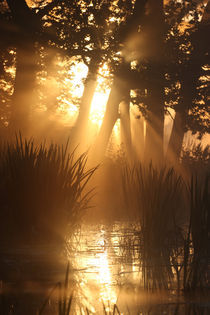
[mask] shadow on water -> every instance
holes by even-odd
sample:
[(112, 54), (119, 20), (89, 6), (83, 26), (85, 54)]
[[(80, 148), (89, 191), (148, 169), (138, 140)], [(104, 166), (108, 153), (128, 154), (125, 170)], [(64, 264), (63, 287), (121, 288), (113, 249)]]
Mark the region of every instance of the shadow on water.
[[(49, 293), (62, 280), (65, 274), (66, 263), (67, 261), (58, 248), (53, 248), (44, 246), (34, 247), (27, 247), (10, 251), (1, 252), (1, 294), (0, 307), (1, 311), (0, 314), (37, 314), (38, 310), (41, 306)], [(46, 308), (46, 312), (51, 302), (55, 297), (57, 288), (51, 295), (51, 297)], [(50, 314), (56, 314), (56, 310), (52, 303), (50, 310)], [(69, 278), (73, 289), (73, 272)]]

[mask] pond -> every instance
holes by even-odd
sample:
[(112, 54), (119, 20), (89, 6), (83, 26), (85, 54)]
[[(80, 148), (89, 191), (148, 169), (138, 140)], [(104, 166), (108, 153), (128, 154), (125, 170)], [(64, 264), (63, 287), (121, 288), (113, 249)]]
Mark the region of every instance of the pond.
[[(122, 314), (208, 314), (210, 309), (207, 296), (185, 297), (181, 294), (177, 294), (175, 286), (166, 291), (146, 292), (142, 289), (142, 267), (139, 250), (139, 227), (133, 223), (116, 222), (113, 224), (84, 224), (78, 229), (73, 238), (69, 241), (64, 255), (56, 255), (54, 251), (44, 248), (40, 249), (24, 248), (9, 253), (1, 255), (1, 261), (10, 266), (10, 277), (3, 277), (1, 272), (2, 285), (2, 296), (7, 297), (6, 303), (10, 310), (7, 314), (36, 314), (46, 300), (47, 302), (42, 314), (58, 314), (58, 300), (59, 292), (53, 289), (58, 281), (64, 282), (67, 261), (70, 261), (69, 292), (73, 294), (72, 314), (109, 314), (113, 314), (114, 304)], [(43, 264), (41, 268), (37, 267), (39, 263)], [(45, 300), (50, 291), (50, 297)], [(42, 267), (46, 264), (46, 268)]]
[(78, 290), (76, 300), (77, 307), (77, 312), (87, 309), (94, 313), (102, 314), (104, 309), (112, 314), (115, 303), (122, 314), (183, 314), (187, 312), (201, 311), (207, 314), (210, 306), (206, 302), (206, 298), (199, 296), (187, 298), (181, 294), (177, 294), (176, 285), (176, 280), (173, 287), (166, 291), (145, 292), (142, 288), (142, 264), (140, 260), (139, 243), (139, 227), (135, 223), (115, 222), (116, 224), (83, 225), (76, 235), (68, 254), (73, 267)]
[(75, 240), (73, 243), (73, 249), (69, 251), (69, 257), (75, 271), (75, 276), (79, 285), (79, 296), (80, 304), (82, 304), (90, 310), (95, 311), (105, 305), (107, 312), (114, 304), (118, 304), (121, 297), (125, 295), (126, 291), (133, 290), (138, 282), (139, 276), (138, 248), (135, 244), (135, 230), (133, 226), (117, 223), (113, 225), (101, 225), (83, 226), (80, 232), (75, 236)]

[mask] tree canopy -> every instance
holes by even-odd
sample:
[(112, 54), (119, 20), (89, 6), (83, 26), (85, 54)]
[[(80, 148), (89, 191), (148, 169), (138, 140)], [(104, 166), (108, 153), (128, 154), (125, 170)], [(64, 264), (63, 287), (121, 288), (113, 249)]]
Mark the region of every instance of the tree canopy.
[[(171, 0), (166, 2), (150, 0), (138, 1), (126, 0), (122, 1), (106, 0), (70, 1), (66, 0), (38, 1), (18, 1), (6, 0), (0, 2), (0, 84), (1, 118), (2, 126), (10, 126), (15, 130), (23, 128), (27, 129), (33, 116), (33, 109), (41, 102), (43, 106), (51, 110), (59, 107), (59, 100), (64, 97), (79, 107), (79, 115), (75, 126), (80, 132), (80, 140), (85, 137), (85, 125), (88, 120), (92, 100), (95, 92), (97, 79), (101, 68), (105, 63), (109, 71), (109, 87), (111, 91), (98, 140), (105, 143), (102, 152), (107, 145), (111, 132), (120, 112), (119, 103), (126, 101), (125, 115), (130, 115), (130, 102), (138, 106), (140, 113), (147, 123), (145, 145), (142, 149), (152, 153), (159, 152), (159, 158), (163, 154), (164, 122), (165, 116), (174, 111), (174, 120), (169, 149), (179, 156), (184, 133), (189, 130), (201, 136), (209, 131), (208, 94), (209, 59), (209, 47), (206, 38), (209, 27), (209, 1), (181, 1)], [(74, 97), (73, 93), (67, 91), (64, 84), (65, 77), (70, 83), (73, 76), (68, 68), (79, 62), (87, 66), (87, 76), (84, 82), (84, 90), (81, 99)], [(38, 93), (39, 81), (50, 77), (54, 78), (60, 89), (49, 92), (49, 98), (46, 89)], [(131, 132), (130, 119), (125, 119), (127, 126), (126, 133)], [(54, 64), (57, 57), (57, 65)]]

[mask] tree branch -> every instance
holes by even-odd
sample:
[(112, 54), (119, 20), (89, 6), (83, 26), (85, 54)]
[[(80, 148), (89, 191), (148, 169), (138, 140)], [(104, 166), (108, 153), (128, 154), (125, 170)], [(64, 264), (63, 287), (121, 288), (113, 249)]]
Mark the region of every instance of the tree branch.
[[(36, 14), (41, 18), (46, 15), (56, 6), (62, 2), (58, 0), (51, 0), (53, 1), (47, 4), (47, 5), (42, 8), (40, 8), (38, 13)], [(70, 0), (69, 2), (71, 2)]]

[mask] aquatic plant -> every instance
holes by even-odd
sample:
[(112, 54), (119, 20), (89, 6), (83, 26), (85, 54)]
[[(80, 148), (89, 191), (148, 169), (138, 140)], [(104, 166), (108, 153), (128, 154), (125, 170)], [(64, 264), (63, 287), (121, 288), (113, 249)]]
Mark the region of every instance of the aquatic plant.
[(105, 304), (103, 302), (103, 310), (105, 315), (112, 315), (119, 314), (120, 315), (121, 314), (119, 309), (117, 305), (118, 304), (114, 304), (113, 309), (113, 311), (107, 311), (106, 308)]
[(140, 225), (139, 241), (140, 259), (142, 262), (142, 270), (144, 287), (147, 289), (157, 289), (162, 288), (167, 289), (173, 277), (172, 264), (172, 257), (174, 257), (174, 251), (178, 252), (178, 248), (182, 238), (181, 229), (179, 228), (178, 221), (181, 220), (183, 207), (182, 198), (183, 183), (181, 177), (177, 176), (173, 169), (169, 169), (163, 168), (159, 169), (155, 168), (150, 164), (149, 166), (143, 166), (140, 164), (130, 168), (126, 166), (123, 170), (122, 182), (124, 191), (125, 201), (127, 205), (128, 212), (133, 211), (137, 221)]
[[(66, 271), (65, 275), (65, 279), (63, 283), (61, 282), (56, 283), (45, 300), (43, 304), (38, 312), (38, 315), (40, 315), (44, 313), (46, 306), (55, 290), (58, 288), (59, 297), (58, 300), (58, 315), (68, 315), (70, 314), (72, 309), (73, 293), (71, 289), (69, 287), (69, 262), (68, 262)], [(69, 292), (70, 290), (70, 294)]]
[(38, 145), (32, 140), (23, 140), (20, 134), (14, 143), (6, 143), (0, 149), (0, 195), (1, 211), (0, 213), (2, 225), (2, 230), (7, 224), (6, 235), (7, 238), (11, 238), (13, 242), (18, 241), (30, 242), (39, 240), (48, 242), (53, 239), (56, 240), (63, 239), (66, 235), (67, 231), (71, 231), (72, 227), (77, 224), (83, 210), (88, 207), (88, 203), (91, 196), (91, 191), (88, 191), (86, 186), (90, 178), (93, 174), (96, 168), (86, 170), (87, 158), (86, 152), (78, 157), (75, 156), (75, 150), (68, 153), (69, 147), (68, 142), (65, 147), (54, 144), (47, 146), (44, 142)]
[(201, 289), (209, 287), (209, 280), (208, 269), (210, 257), (209, 245), (210, 241), (210, 200), (209, 183), (210, 175), (206, 173), (206, 176), (203, 181), (199, 180), (197, 176), (192, 176), (190, 185), (189, 186), (189, 196), (190, 216), (188, 232), (185, 242), (184, 263), (184, 269), (183, 286), (184, 290), (194, 290), (199, 288)]
[[(68, 261), (65, 275), (65, 279), (63, 283), (61, 282), (56, 283), (54, 287), (51, 290), (38, 312), (37, 315), (41, 315), (44, 314), (47, 305), (56, 289), (58, 289), (58, 309), (56, 313), (58, 315), (68, 315), (76, 313), (73, 307), (73, 287), (70, 288), (70, 277), (69, 279), (70, 273), (70, 268), (69, 270), (70, 265)], [(107, 312), (106, 307), (104, 303), (102, 303), (103, 307), (103, 311), (105, 315), (111, 315), (120, 314), (119, 308), (115, 303), (113, 306), (113, 311), (111, 312), (112, 311)], [(85, 310), (87, 314), (91, 314), (92, 312), (86, 308)], [(83, 314), (83, 313), (80, 308), (80, 313)]]

